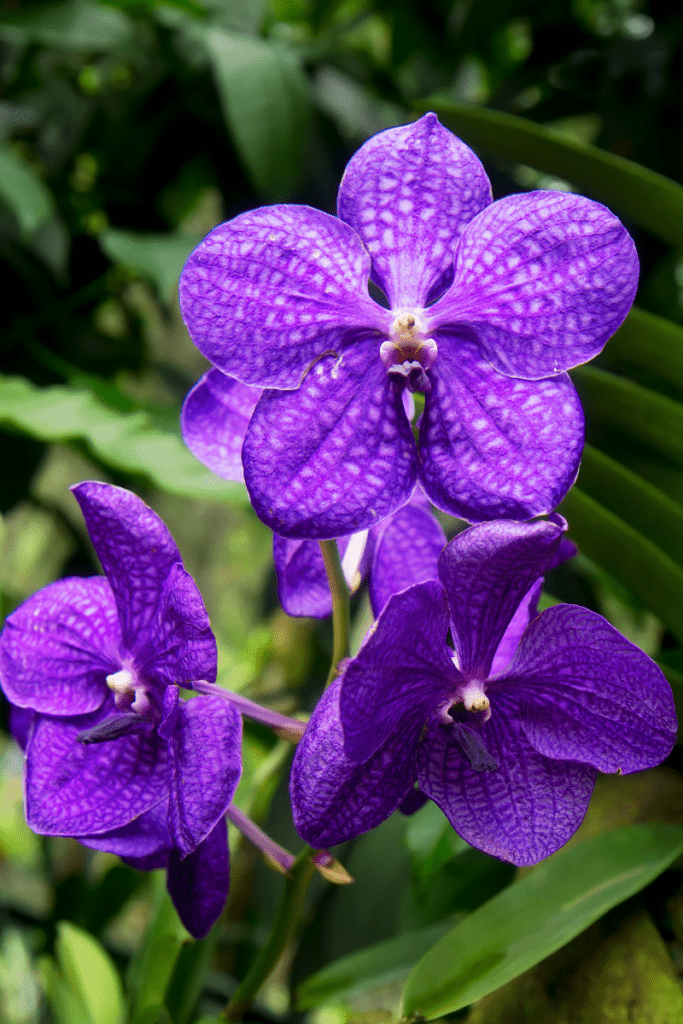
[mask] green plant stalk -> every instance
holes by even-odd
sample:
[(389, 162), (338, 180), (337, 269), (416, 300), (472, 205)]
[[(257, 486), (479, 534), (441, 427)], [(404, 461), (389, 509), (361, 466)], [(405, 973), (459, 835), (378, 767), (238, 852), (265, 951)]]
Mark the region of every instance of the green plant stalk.
[[(298, 856), (287, 878), (284, 892), (272, 931), (266, 944), (260, 951), (245, 978), (240, 984), (223, 1012), (223, 1016), (226, 1020), (234, 1022), (241, 1020), (250, 1007), (256, 994), (278, 962), (283, 952), (293, 937), (302, 915), (307, 888), (315, 870), (313, 859), (315, 851), (307, 845)], [(319, 541), (332, 596), (333, 624), (333, 651), (327, 686), (339, 675), (339, 663), (350, 655), (350, 594), (343, 572), (338, 548), (335, 540)]]
[(319, 542), (332, 597), (333, 629), (333, 650), (332, 661), (326, 685), (329, 686), (340, 673), (339, 664), (350, 655), (350, 592), (343, 573), (339, 551), (336, 541), (332, 540), (321, 540)]
[(223, 1012), (223, 1017), (229, 1021), (236, 1022), (241, 1020), (250, 1007), (257, 992), (278, 962), (283, 952), (293, 937), (302, 915), (307, 888), (315, 870), (312, 858), (314, 852), (308, 845), (299, 854), (286, 881), (284, 893), (271, 934), (265, 946), (261, 949), (244, 980), (240, 984)]

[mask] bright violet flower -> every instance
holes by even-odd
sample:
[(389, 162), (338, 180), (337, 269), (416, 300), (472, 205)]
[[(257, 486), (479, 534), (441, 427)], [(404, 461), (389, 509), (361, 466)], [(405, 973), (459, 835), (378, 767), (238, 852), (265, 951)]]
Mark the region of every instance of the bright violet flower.
[[(391, 595), (416, 583), (436, 577), (437, 558), (447, 541), (442, 528), (430, 511), (429, 503), (418, 486), (409, 502), (375, 527), (338, 540), (345, 577), (353, 591), (367, 575), (373, 614), (377, 616)], [(213, 368), (205, 374), (188, 394), (181, 413), (181, 426), (186, 443), (195, 456), (217, 474), (228, 480), (244, 480), (241, 453), (246, 429), (263, 390), (243, 384)], [(287, 539), (274, 534), (273, 549), (280, 602), (288, 615), (323, 618), (332, 614), (332, 600), (320, 548), (316, 541)]]
[(106, 484), (86, 481), (73, 487), (105, 577), (61, 579), (31, 597), (8, 617), (0, 639), (0, 682), (14, 708), (13, 729), (26, 754), (25, 798), (27, 823), (39, 834), (75, 837), (85, 845), (120, 855), (126, 862), (143, 869), (166, 867), (170, 894), (186, 927), (196, 938), (205, 935), (223, 908), (228, 891), (229, 867), (225, 818), (241, 773), (241, 716), (234, 706), (219, 696), (203, 696), (187, 701), (179, 700), (179, 686), (191, 688), (194, 680), (216, 680), (216, 647), (202, 599), (167, 528), (155, 513), (131, 492)]
[[(345, 578), (352, 592), (356, 590), (364, 578), (368, 578), (369, 594), (373, 614), (376, 618), (392, 595), (417, 583), (436, 578), (438, 558), (447, 541), (441, 526), (430, 510), (428, 502), (418, 488), (409, 502), (373, 528), (337, 541)], [(317, 541), (286, 539), (275, 535), (273, 547), (279, 598), (284, 610), (292, 616), (328, 617), (332, 612), (332, 600), (322, 555)]]
[[(438, 805), (464, 840), (490, 854), (519, 865), (532, 864), (561, 847), (577, 829), (586, 811), (597, 771), (631, 773), (660, 763), (671, 750), (677, 730), (671, 689), (656, 664), (596, 613), (578, 606), (557, 605), (534, 617), (539, 578), (557, 561), (564, 525), (557, 519), (524, 524), (503, 521), (471, 527), (452, 540), (439, 559), (439, 581), (423, 582), (391, 598), (358, 654), (321, 698), (297, 749), (291, 774), (291, 793), (297, 831), (311, 845), (331, 846), (375, 827), (400, 805), (409, 810), (415, 784)], [(456, 651), (445, 643), (449, 628)]]
[[(195, 343), (216, 367), (248, 386), (264, 388), (247, 428), (242, 454), (246, 484), (258, 515), (278, 534), (292, 538), (333, 538), (371, 527), (408, 501), (417, 480), (436, 507), (473, 522), (503, 517), (523, 520), (554, 509), (575, 478), (583, 443), (583, 417), (577, 395), (565, 371), (594, 357), (625, 318), (635, 293), (639, 268), (633, 242), (617, 218), (602, 206), (581, 196), (554, 191), (512, 195), (492, 204), (488, 178), (475, 154), (428, 113), (416, 123), (382, 132), (363, 145), (347, 166), (338, 195), (338, 218), (305, 206), (277, 205), (245, 213), (213, 230), (188, 259), (179, 283), (183, 315)], [(405, 391), (425, 393), (418, 450), (402, 401)], [(385, 293), (388, 310), (368, 294), (368, 278)]]

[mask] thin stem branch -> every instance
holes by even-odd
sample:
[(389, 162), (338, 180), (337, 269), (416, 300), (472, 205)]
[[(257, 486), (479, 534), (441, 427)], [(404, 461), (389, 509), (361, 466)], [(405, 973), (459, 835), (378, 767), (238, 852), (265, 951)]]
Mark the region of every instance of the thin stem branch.
[(285, 890), (271, 934), (265, 946), (261, 949), (247, 975), (238, 987), (223, 1012), (223, 1016), (227, 1021), (239, 1022), (250, 1007), (257, 992), (278, 962), (283, 952), (293, 937), (302, 915), (307, 888), (315, 870), (312, 856), (314, 852), (308, 845), (299, 854), (285, 884)]
[(333, 622), (333, 653), (331, 666), (326, 685), (329, 686), (340, 673), (339, 665), (350, 654), (350, 598), (349, 589), (344, 576), (337, 544), (335, 540), (321, 540), (319, 543), (326, 570), (332, 598)]

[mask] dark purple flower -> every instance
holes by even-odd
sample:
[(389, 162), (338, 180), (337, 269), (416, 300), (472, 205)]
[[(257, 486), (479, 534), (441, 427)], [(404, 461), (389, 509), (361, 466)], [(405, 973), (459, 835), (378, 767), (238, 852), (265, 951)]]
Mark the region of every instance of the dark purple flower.
[[(418, 486), (409, 502), (375, 527), (337, 540), (347, 581), (353, 592), (367, 575), (373, 612), (376, 617), (392, 594), (417, 582), (436, 577), (437, 557), (447, 542), (442, 528), (430, 511), (429, 503)], [(187, 396), (181, 414), (182, 435), (193, 454), (214, 472), (227, 480), (243, 480), (241, 449), (249, 422), (262, 390), (242, 384), (213, 368), (201, 378)], [(274, 534), (273, 550), (280, 602), (288, 615), (323, 618), (332, 614), (332, 601), (321, 551), (316, 541), (287, 539)]]
[[(418, 477), (430, 501), (445, 511), (473, 522), (500, 517), (526, 519), (553, 509), (574, 481), (583, 443), (583, 417), (577, 395), (565, 371), (594, 357), (625, 317), (635, 294), (639, 266), (632, 240), (620, 222), (603, 206), (577, 195), (551, 191), (509, 196), (493, 204), (485, 170), (472, 151), (428, 114), (415, 123), (380, 133), (362, 146), (347, 166), (338, 195), (338, 218), (305, 206), (279, 205), (250, 211), (215, 229), (190, 256), (180, 280), (183, 315), (196, 345), (218, 368), (246, 385), (265, 388), (251, 417), (242, 452), (246, 484), (258, 515), (279, 535), (294, 538), (333, 538), (372, 526), (407, 502)], [(402, 400), (406, 390), (425, 393), (418, 451)], [(385, 292), (389, 310), (368, 296), (368, 277)]]
[(228, 890), (228, 855), (225, 818), (241, 773), (241, 716), (232, 704), (216, 695), (179, 700), (179, 686), (191, 688), (194, 680), (216, 680), (216, 647), (202, 599), (167, 528), (155, 513), (131, 492), (106, 484), (86, 481), (73, 487), (105, 577), (61, 579), (31, 597), (7, 618), (0, 640), (0, 682), (13, 708), (13, 728), (26, 753), (25, 797), (27, 822), (36, 833), (74, 837), (86, 845), (115, 853), (137, 868), (166, 867), (169, 890), (183, 922), (195, 937), (205, 935), (222, 910)]
[[(374, 827), (403, 803), (415, 784), (440, 806), (457, 832), (471, 844), (514, 864), (532, 864), (564, 844), (580, 824), (591, 796), (596, 771), (631, 773), (660, 763), (668, 755), (676, 736), (676, 720), (670, 687), (656, 664), (597, 614), (582, 607), (558, 604), (534, 618), (537, 581), (557, 560), (564, 526), (557, 520), (524, 524), (502, 521), (474, 526), (455, 537), (439, 558), (439, 580), (421, 583), (391, 598), (357, 656), (321, 698), (299, 746), (292, 766), (291, 792), (297, 831), (311, 845), (331, 846)], [(455, 652), (445, 643), (450, 628)]]

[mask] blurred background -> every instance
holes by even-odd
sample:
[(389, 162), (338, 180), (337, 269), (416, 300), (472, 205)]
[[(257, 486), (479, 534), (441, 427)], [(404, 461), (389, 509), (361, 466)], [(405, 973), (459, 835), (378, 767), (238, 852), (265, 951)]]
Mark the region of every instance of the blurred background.
[[(532, 188), (576, 189), (612, 205), (635, 237), (643, 266), (636, 314), (593, 369), (575, 375), (587, 410), (590, 452), (567, 509), (582, 554), (553, 574), (545, 601), (570, 600), (600, 611), (661, 662), (675, 687), (683, 683), (683, 332), (683, 204), (675, 187), (639, 170), (622, 179), (587, 146), (683, 182), (683, 14), (670, 4), (630, 0), (487, 0), (67, 0), (55, 4), (5, 0), (0, 7), (0, 352), (1, 537), (0, 592), (3, 615), (53, 578), (99, 572), (68, 484), (87, 478), (107, 480), (134, 490), (166, 520), (203, 595), (218, 640), (220, 680), (286, 713), (311, 709), (326, 676), (331, 646), (330, 624), (288, 619), (277, 604), (269, 531), (253, 515), (243, 487), (214, 478), (184, 449), (177, 422), (182, 399), (207, 365), (190, 341), (177, 310), (177, 277), (189, 251), (217, 223), (263, 203), (292, 201), (334, 212), (338, 183), (349, 156), (370, 135), (432, 109), (479, 152), (492, 179), (495, 198)], [(22, 822), (20, 753), (5, 731), (0, 738), (0, 1023), (116, 1024), (122, 980), (138, 1000), (131, 1020), (180, 1024), (218, 1013), (266, 935), (283, 884), (233, 835), (233, 884), (228, 910), (206, 944), (186, 945), (157, 881), (67, 840), (36, 838)], [(253, 1016), (264, 1021), (296, 1020), (288, 989), (338, 957), (380, 940), (454, 920), (509, 884), (514, 869), (466, 847), (432, 806), (410, 819), (396, 816), (340, 853), (357, 882), (343, 889), (313, 885), (307, 927), (297, 953), (264, 991)], [(639, 983), (643, 998), (662, 998), (672, 1021), (682, 1020), (683, 910), (679, 872), (670, 871), (638, 898), (634, 944), (652, 953)], [(289, 746), (250, 724), (238, 804), (293, 850), (299, 849), (285, 795)], [(586, 827), (595, 831), (627, 820), (681, 820), (683, 797), (676, 751), (667, 767), (631, 780), (603, 780)], [(400, 989), (386, 970), (356, 992), (309, 1000), (316, 1024), (341, 1024), (354, 1015), (380, 1021)], [(509, 992), (470, 1020), (560, 1020), (546, 1005), (550, 982), (526, 978), (528, 999)], [(150, 954), (149, 922), (169, 940), (156, 1005), (141, 982)], [(104, 1010), (91, 1001), (77, 963), (85, 964), (112, 998)], [(549, 129), (536, 145), (515, 120), (487, 118), (492, 110)], [(354, 599), (357, 643), (369, 618), (362, 593)], [(596, 1001), (589, 970), (569, 999)]]

